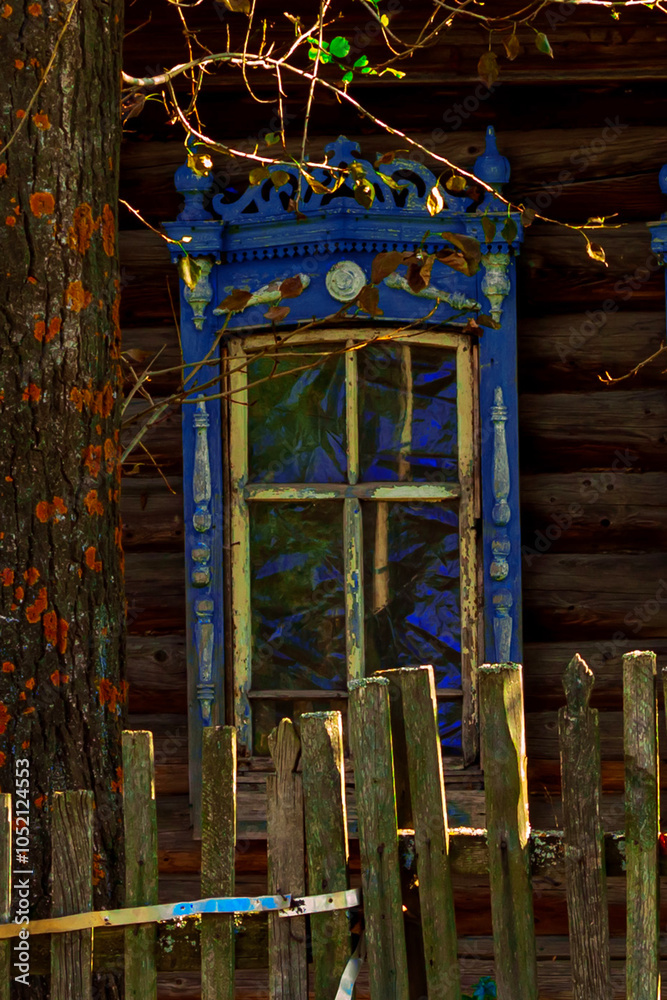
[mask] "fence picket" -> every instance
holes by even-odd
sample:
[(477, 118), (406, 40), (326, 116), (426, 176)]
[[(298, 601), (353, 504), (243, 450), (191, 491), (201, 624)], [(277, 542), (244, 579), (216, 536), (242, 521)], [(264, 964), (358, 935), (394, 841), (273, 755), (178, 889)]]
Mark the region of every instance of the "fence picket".
[(349, 683), (349, 737), (354, 762), (366, 934), (371, 1000), (404, 1000), (409, 994), (407, 963), (400, 879), (395, 787), (390, 721), (389, 682), (384, 677), (371, 677)]
[[(201, 888), (202, 898), (234, 895), (235, 876), (236, 818), (236, 779), (237, 733), (235, 727), (227, 726), (205, 729), (203, 735), (202, 762), (202, 835)], [(202, 915), (201, 943), (202, 1000), (233, 1000), (235, 987), (234, 916)]]
[(522, 669), (518, 663), (482, 665), (478, 671), (480, 706), (480, 735), (484, 774), (495, 965), (498, 1000), (537, 1000), (537, 967), (530, 865), (529, 825), (522, 681)]
[[(275, 774), (267, 774), (267, 837), (269, 893), (289, 892), (296, 897), (305, 895), (305, 858), (303, 788), (301, 775), (295, 772), (300, 752), (300, 740), (290, 719), (284, 718), (268, 740), (275, 767)], [(269, 914), (269, 987), (271, 1000), (307, 1000), (308, 995), (305, 917), (282, 919), (276, 914)]]
[[(52, 875), (53, 893), (52, 916), (56, 917), (86, 912), (92, 909), (93, 820), (93, 791), (67, 791), (54, 793), (52, 820)], [(92, 1000), (92, 930), (83, 930), (51, 936), (51, 1000), (70, 1000), (73, 996), (80, 1000)]]
[[(348, 847), (343, 746), (342, 716), (340, 712), (304, 713), (300, 718), (308, 875), (308, 892), (313, 895), (348, 889)], [(350, 954), (350, 934), (346, 911), (311, 915), (311, 930), (314, 971), (314, 1000), (332, 1000), (332, 984), (339, 982)]]
[[(0, 795), (0, 921), (9, 922), (11, 918), (12, 839), (12, 807), (10, 794), (4, 793)], [(0, 1000), (9, 1000), (10, 994), (11, 950), (12, 941), (2, 941), (0, 945)]]
[(623, 696), (624, 718), (626, 873), (627, 908), (626, 961), (626, 987), (628, 1000), (658, 1000), (660, 980), (659, 959), (659, 884), (658, 861), (659, 807), (657, 741), (656, 655), (649, 652), (631, 652), (623, 655)]
[[(437, 721), (437, 708), (433, 667), (424, 666), (383, 671), (382, 675), (398, 688), (404, 728), (409, 785), (409, 798), (412, 808), (421, 919), (428, 995), (443, 1000), (460, 1000), (461, 994), (453, 893), (449, 862), (449, 841), (445, 786)], [(399, 703), (398, 697), (392, 704), (392, 708)], [(396, 728), (393, 724), (392, 739)]]
[[(158, 902), (157, 826), (153, 758), (153, 737), (150, 731), (124, 731), (122, 735), (124, 831), (125, 839), (125, 906), (153, 905)], [(150, 923), (125, 928), (125, 1000), (154, 1000), (157, 995), (156, 944), (157, 933), (156, 924)]]
[(594, 674), (577, 653), (568, 665), (562, 680), (568, 704), (559, 710), (559, 733), (561, 766), (566, 885), (574, 1000), (608, 1000), (612, 993), (610, 970), (609, 926), (607, 905), (604, 836), (600, 815), (601, 783), (600, 749), (597, 710), (590, 709), (589, 703), (594, 684)]

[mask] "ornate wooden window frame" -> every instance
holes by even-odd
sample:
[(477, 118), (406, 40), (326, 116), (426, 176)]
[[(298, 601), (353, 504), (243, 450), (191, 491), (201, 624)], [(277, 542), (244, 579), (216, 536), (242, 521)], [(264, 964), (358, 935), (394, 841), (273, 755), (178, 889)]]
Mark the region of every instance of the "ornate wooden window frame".
[[(521, 608), (516, 361), (516, 256), (522, 237), (520, 219), (490, 192), (475, 206), (467, 196), (451, 195), (422, 164), (399, 158), (376, 169), (352, 143), (342, 137), (326, 148), (330, 166), (350, 168), (349, 178), (334, 195), (314, 192), (293, 164), (283, 165), (278, 186), (268, 178), (229, 205), (224, 192), (212, 195), (212, 212), (205, 206), (216, 179), (192, 157), (176, 173), (176, 185), (186, 201), (176, 222), (166, 225), (174, 262), (180, 263), (181, 283), (181, 338), (185, 365), (195, 366), (189, 382), (192, 394), (183, 407), (183, 434), (190, 765), (190, 790), (197, 829), (201, 780), (201, 733), (205, 726), (234, 721), (239, 728), (241, 746), (250, 754), (247, 569), (242, 552), (249, 488), (243, 476), (248, 455), (242, 420), (230, 413), (237, 433), (224, 434), (226, 403), (211, 376), (222, 358), (237, 355), (263, 335), (274, 341), (280, 330), (314, 318), (323, 320), (349, 304), (345, 327), (315, 329), (311, 337), (359, 338), (405, 322), (419, 325), (423, 341), (457, 346), (457, 406), (462, 438), (464, 472), (460, 477), (462, 624), (477, 622), (462, 638), (469, 651), (462, 682), (464, 701), (464, 763), (473, 763), (477, 754), (475, 666), (484, 660), (521, 662)], [(481, 268), (473, 277), (444, 267), (419, 294), (413, 292), (398, 269), (378, 284), (380, 319), (352, 312), (357, 291), (370, 280), (372, 259), (381, 251), (424, 249), (428, 254), (454, 248), (447, 233), (474, 237), (482, 248)], [(476, 162), (475, 173), (498, 191), (509, 178), (509, 163), (498, 152), (492, 127), (488, 129), (486, 151)], [(280, 283), (300, 271), (304, 293), (288, 301), (290, 316), (276, 323), (264, 314), (280, 297)], [(348, 601), (348, 670), (352, 677), (362, 670), (363, 652), (352, 638), (359, 608)], [(356, 489), (345, 498), (348, 541), (358, 531)], [(498, 326), (465, 333), (460, 330), (481, 311), (492, 316)], [(353, 198), (358, 177), (375, 190), (373, 204), (365, 207)], [(223, 303), (233, 288), (247, 290), (242, 309), (232, 313)], [(234, 485), (228, 511), (224, 510), (224, 466), (230, 464)], [(434, 187), (441, 193), (442, 209), (432, 216), (426, 204)], [(231, 545), (232, 601), (224, 577), (225, 551)], [(232, 691), (222, 666), (231, 654), (235, 664)], [(480, 453), (481, 488), (475, 497), (475, 447)], [(244, 394), (243, 374), (228, 376), (234, 393)], [(356, 352), (345, 352), (348, 378), (353, 379)], [(331, 186), (331, 172), (314, 171), (318, 183)], [(347, 403), (348, 427), (355, 418), (353, 391)], [(236, 636), (225, 636), (225, 620), (235, 622)], [(472, 364), (472, 340), (478, 339), (478, 366)], [(349, 487), (354, 487), (354, 449), (352, 445)], [(348, 573), (360, 572), (348, 554)]]

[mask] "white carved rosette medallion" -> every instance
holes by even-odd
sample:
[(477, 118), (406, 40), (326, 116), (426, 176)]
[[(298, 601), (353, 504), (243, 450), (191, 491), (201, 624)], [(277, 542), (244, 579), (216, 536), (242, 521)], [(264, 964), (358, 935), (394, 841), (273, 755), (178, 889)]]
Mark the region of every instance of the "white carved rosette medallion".
[(328, 292), (334, 299), (340, 302), (348, 302), (354, 300), (367, 282), (363, 269), (353, 261), (343, 260), (334, 264), (328, 272), (325, 281)]

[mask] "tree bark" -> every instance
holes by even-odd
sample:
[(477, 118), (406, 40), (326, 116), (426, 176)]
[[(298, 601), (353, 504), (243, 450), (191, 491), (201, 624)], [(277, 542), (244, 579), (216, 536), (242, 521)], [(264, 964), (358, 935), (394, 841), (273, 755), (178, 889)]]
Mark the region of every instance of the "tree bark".
[(13, 792), (16, 758), (30, 760), (30, 820), (31, 916), (50, 914), (49, 808), (55, 791), (89, 789), (95, 793), (94, 872), (94, 908), (121, 905), (121, 729), (127, 690), (123, 675), (124, 606), (119, 511), (120, 334), (118, 319), (120, 286), (116, 244), (120, 82), (123, 7), (121, 0), (0, 0), (0, 53), (3, 130), (0, 146), (0, 673), (0, 788)]

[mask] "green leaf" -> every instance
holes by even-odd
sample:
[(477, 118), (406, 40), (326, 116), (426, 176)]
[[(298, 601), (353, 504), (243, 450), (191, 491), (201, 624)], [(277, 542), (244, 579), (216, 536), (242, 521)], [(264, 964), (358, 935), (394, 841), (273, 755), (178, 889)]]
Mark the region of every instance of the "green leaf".
[(375, 197), (375, 190), (372, 184), (366, 178), (359, 178), (354, 185), (354, 197), (358, 204), (365, 208), (371, 208)]
[(347, 83), (352, 82), (353, 78), (353, 71), (349, 71), (344, 74), (342, 78), (342, 82)]
[(363, 55), (353, 63), (354, 68), (359, 68), (363, 67), (368, 66), (369, 61), (367, 55)]
[(484, 233), (485, 239), (488, 243), (492, 242), (496, 234), (496, 222), (487, 216), (482, 216), (481, 222)]
[(509, 243), (511, 243), (517, 238), (518, 228), (516, 223), (512, 218), (508, 218), (502, 228), (501, 233), (502, 237)]
[(553, 58), (554, 54), (546, 34), (542, 33), (536, 33), (535, 43), (538, 51)]
[(442, 211), (445, 206), (444, 198), (437, 184), (430, 190), (427, 198), (426, 205), (428, 212), (432, 217)]
[(270, 132), (265, 137), (265, 141), (267, 145), (271, 146), (276, 144), (280, 142), (280, 133)]
[(508, 59), (512, 61), (520, 54), (520, 44), (515, 31), (509, 38), (503, 38), (503, 44)]
[(496, 54), (492, 51), (488, 51), (481, 56), (478, 62), (477, 71), (479, 77), (490, 89), (499, 77), (499, 68)]
[(193, 290), (199, 279), (202, 270), (201, 266), (195, 258), (186, 255), (180, 258), (178, 266), (178, 270), (181, 278), (189, 289)]
[(447, 180), (445, 185), (448, 191), (455, 193), (464, 192), (467, 186), (467, 181), (465, 177), (458, 175), (453, 175)]
[(399, 79), (405, 78), (406, 72), (397, 70), (392, 67), (386, 67), (381, 73), (380, 75), (385, 75), (383, 74), (388, 73)]
[(349, 54), (351, 46), (349, 41), (344, 36), (336, 36), (331, 42), (329, 48), (332, 56), (340, 59), (344, 58)]
[(268, 169), (263, 165), (257, 167), (250, 171), (249, 178), (250, 185), (259, 185), (270, 176)]
[(319, 48), (311, 46), (308, 51), (308, 58), (314, 62), (317, 58)]
[(270, 173), (271, 180), (275, 188), (277, 189), (283, 186), (289, 182), (291, 178), (290, 174), (283, 170), (277, 170)]
[(381, 23), (384, 27), (388, 27), (390, 22), (389, 23), (389, 18), (386, 14), (382, 14), (380, 19)]

